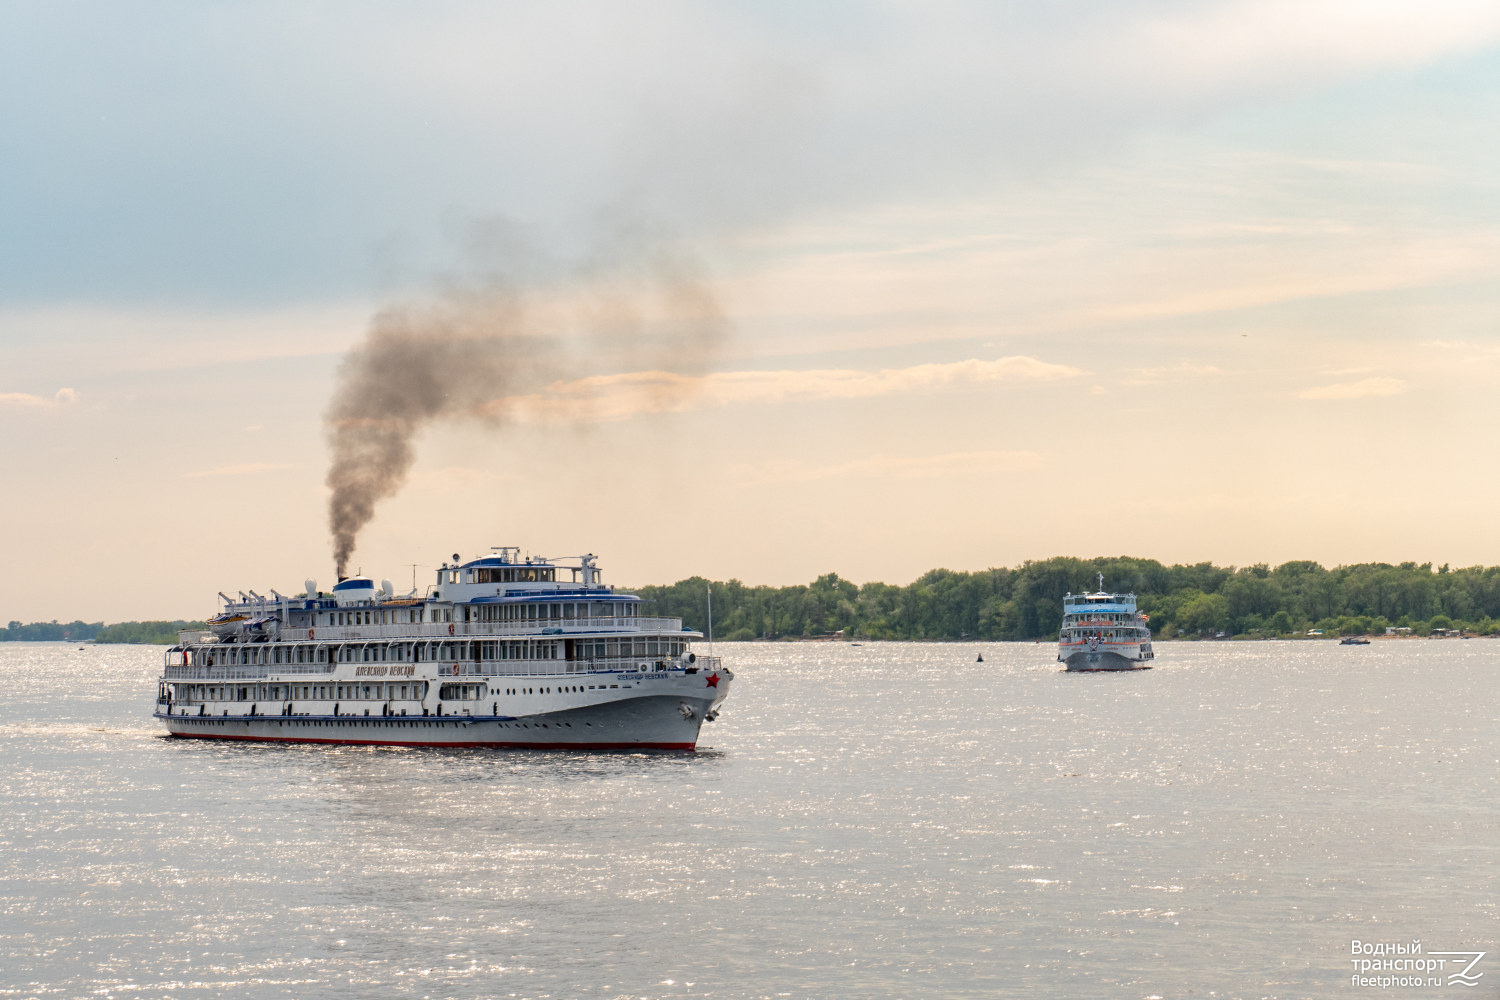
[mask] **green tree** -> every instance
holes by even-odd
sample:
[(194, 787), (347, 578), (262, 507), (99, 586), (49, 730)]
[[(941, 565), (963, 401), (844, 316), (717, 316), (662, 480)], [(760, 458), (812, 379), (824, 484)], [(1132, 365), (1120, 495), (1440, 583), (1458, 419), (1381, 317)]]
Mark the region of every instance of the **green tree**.
[(1199, 594), (1185, 601), (1179, 613), (1180, 625), (1185, 631), (1204, 635), (1224, 630), (1228, 627), (1230, 620), (1229, 602), (1222, 594)]

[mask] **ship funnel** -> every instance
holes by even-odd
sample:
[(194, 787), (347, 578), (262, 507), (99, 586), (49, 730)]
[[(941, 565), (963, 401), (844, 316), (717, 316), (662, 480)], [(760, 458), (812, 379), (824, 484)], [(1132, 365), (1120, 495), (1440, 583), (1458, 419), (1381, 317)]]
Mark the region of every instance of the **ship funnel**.
[(308, 578), (304, 581), (306, 590), (306, 596), (309, 598), (314, 598), (318, 595), (316, 581), (314, 578)]

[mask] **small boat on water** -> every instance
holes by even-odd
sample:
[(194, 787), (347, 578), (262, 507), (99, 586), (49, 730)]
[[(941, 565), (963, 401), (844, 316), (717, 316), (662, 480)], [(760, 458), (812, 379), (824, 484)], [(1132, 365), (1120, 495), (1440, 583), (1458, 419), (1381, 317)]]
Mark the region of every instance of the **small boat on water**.
[(1370, 639), (1360, 636), (1346, 636), (1340, 639), (1340, 645), (1365, 645), (1370, 644)]
[(1147, 615), (1138, 613), (1135, 595), (1105, 592), (1101, 573), (1099, 577), (1099, 590), (1092, 594), (1066, 595), (1063, 600), (1064, 615), (1059, 642), (1058, 660), (1065, 663), (1065, 669), (1070, 672), (1149, 669), (1154, 658)]

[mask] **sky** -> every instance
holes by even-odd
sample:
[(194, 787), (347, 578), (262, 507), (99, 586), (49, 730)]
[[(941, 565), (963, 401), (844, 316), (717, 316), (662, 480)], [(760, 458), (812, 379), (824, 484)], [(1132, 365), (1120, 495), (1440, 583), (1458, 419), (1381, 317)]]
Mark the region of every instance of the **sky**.
[[(1489, 529), (1500, 472), (1490, 453), (1500, 392), (1500, 7), (1491, 2), (1072, 0), (1049, 4), (933, 3), (27, 3), (0, 3), (0, 468), (0, 620), (197, 618), (215, 611), (217, 591), (300, 592), (304, 578), (334, 582), (328, 511), (330, 401), (383, 316), (449, 317), (432, 329), (482, 342), (505, 314), (492, 389), (412, 422), (410, 471), (359, 532), (352, 567), (409, 588), (449, 557), (509, 544), (541, 556), (598, 552), (607, 583), (664, 583), (694, 575), (782, 586), (833, 572), (858, 582), (906, 583), (935, 566), (968, 571), (1059, 555), (1135, 555), (1164, 561), (1500, 564), (1500, 534)], [(374, 410), (403, 403), (416, 372), (397, 371), (372, 393)]]

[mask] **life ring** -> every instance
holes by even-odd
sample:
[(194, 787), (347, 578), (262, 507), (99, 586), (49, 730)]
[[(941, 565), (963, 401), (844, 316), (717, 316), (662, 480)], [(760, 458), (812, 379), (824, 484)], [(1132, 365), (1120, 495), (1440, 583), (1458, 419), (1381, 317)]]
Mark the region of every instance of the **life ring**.
[(451, 622), (448, 626), (448, 634), (452, 636), (455, 632), (455, 626)]
[(309, 628), (308, 633), (308, 639), (314, 639), (314, 629)]
[(455, 663), (452, 668), (451, 675), (457, 676), (459, 673), (459, 665)]

